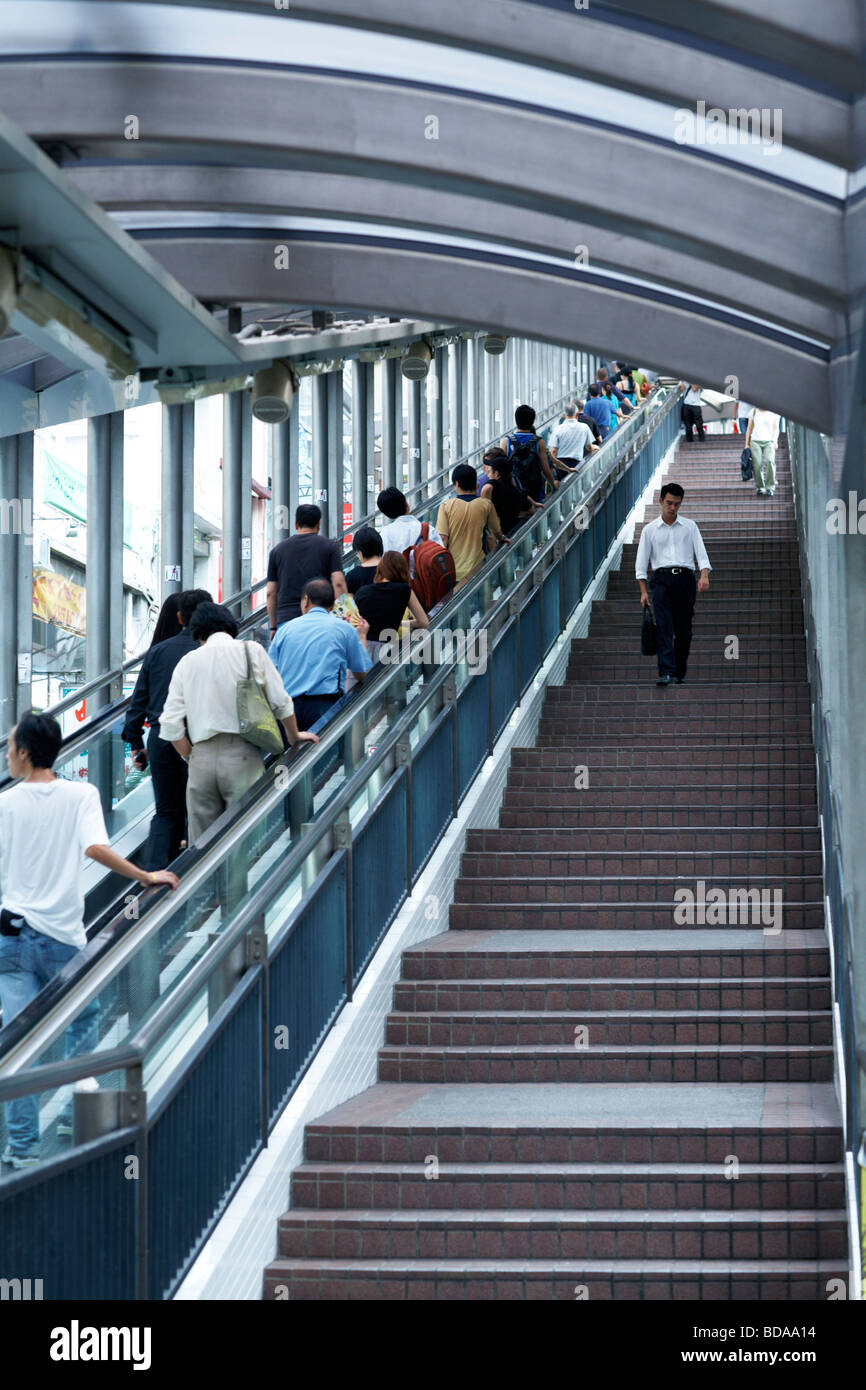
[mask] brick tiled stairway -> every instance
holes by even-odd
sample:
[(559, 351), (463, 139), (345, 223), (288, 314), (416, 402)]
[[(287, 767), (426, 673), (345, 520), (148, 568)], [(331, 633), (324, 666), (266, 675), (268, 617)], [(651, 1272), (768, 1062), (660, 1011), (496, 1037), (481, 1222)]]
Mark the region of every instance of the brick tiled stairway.
[[(699, 597), (687, 683), (663, 691), (654, 687), (655, 661), (640, 657), (633, 544), (593, 613), (589, 638), (574, 643), (566, 684), (547, 692), (536, 748), (515, 749), (498, 829), (470, 831), (448, 932), (405, 952), (375, 1086), (306, 1127), (305, 1162), (292, 1176), (292, 1206), (280, 1222), (280, 1255), (266, 1271), (265, 1296), (284, 1284), (293, 1299), (824, 1299), (828, 1279), (847, 1275), (841, 1125), (834, 1092), (829, 963), (823, 920), (821, 861), (790, 476), (783, 445), (775, 498), (760, 498), (739, 480), (739, 440), (710, 437), (703, 445), (683, 445), (671, 475), (687, 489), (683, 512), (700, 522), (713, 567), (710, 593)], [(757, 925), (674, 925), (674, 890), (714, 886), (783, 890), (783, 930), (774, 936)], [(739, 659), (724, 657), (729, 636), (739, 637)], [(588, 786), (575, 788), (575, 768), (588, 768)]]

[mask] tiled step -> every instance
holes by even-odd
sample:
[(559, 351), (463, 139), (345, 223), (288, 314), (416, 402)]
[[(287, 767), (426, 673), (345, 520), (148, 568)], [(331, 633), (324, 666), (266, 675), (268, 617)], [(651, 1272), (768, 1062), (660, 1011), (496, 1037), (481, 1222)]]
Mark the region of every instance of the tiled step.
[(411, 1300), (432, 1301), (538, 1301), (587, 1299), (592, 1302), (636, 1300), (757, 1301), (816, 1301), (826, 1299), (831, 1280), (848, 1279), (844, 1259), (819, 1261), (659, 1262), (656, 1268), (643, 1261), (561, 1261), (546, 1268), (526, 1264), (524, 1260), (454, 1262), (394, 1260), (274, 1261), (266, 1271), (265, 1298), (289, 1298), (295, 1301)]
[(727, 825), (733, 817), (754, 826), (817, 824), (818, 812), (816, 802), (794, 802), (788, 799), (781, 805), (769, 800), (762, 806), (755, 805), (749, 793), (739, 802), (730, 798), (709, 806), (706, 801), (649, 803), (644, 806), (622, 804), (622, 796), (617, 792), (617, 801), (604, 805), (586, 799), (579, 804), (543, 806), (537, 803), (533, 806), (505, 805), (500, 811), (500, 825), (504, 828), (542, 828), (624, 826), (637, 828)]
[(796, 827), (762, 827), (729, 825), (723, 827), (649, 828), (638, 831), (623, 827), (594, 831), (582, 828), (564, 830), (533, 828), (510, 830), (496, 828), (468, 830), (466, 842), (466, 852), (516, 853), (518, 861), (521, 854), (561, 854), (573, 852), (646, 853), (672, 855), (677, 852), (733, 854), (752, 851), (759, 855), (775, 852), (811, 853), (820, 855), (820, 833), (817, 825)]
[(739, 1009), (690, 1011), (681, 1006), (667, 1010), (655, 1005), (648, 1011), (611, 1008), (578, 1012), (522, 1009), (482, 1011), (391, 1012), (385, 1023), (385, 1046), (404, 1048), (491, 1048), (550, 1046), (576, 1048), (576, 1039), (585, 1040), (588, 1047), (686, 1046), (805, 1047), (812, 1045), (827, 1047), (832, 1041), (832, 1017), (831, 1012), (787, 1009), (766, 1012), (762, 1017), (744, 1015)]
[[(606, 901), (596, 895), (598, 899), (533, 902), (454, 902), (449, 909), (450, 930), (548, 931), (567, 930), (632, 932), (637, 931), (666, 931), (684, 925), (684, 901), (673, 897), (634, 902)], [(822, 901), (804, 902), (793, 901), (782, 893), (768, 892), (759, 901), (753, 896), (746, 904), (741, 897), (707, 904), (702, 915), (694, 907), (695, 927), (716, 925), (729, 933), (759, 929), (784, 933), (794, 930), (821, 930), (824, 925), (824, 905)], [(696, 897), (699, 891), (694, 884), (684, 884)]]
[(394, 1009), (403, 1012), (472, 1012), (477, 1015), (502, 1010), (550, 1011), (649, 1010), (736, 1010), (742, 1015), (752, 1012), (828, 1010), (831, 1005), (830, 980), (770, 977), (753, 979), (704, 978), (694, 981), (659, 978), (651, 980), (596, 979), (590, 980), (535, 979), (517, 980), (399, 980), (394, 984)]
[[(736, 769), (738, 777), (741, 770), (756, 768), (771, 779), (788, 768), (814, 768), (814, 753), (809, 743), (770, 744), (760, 747), (720, 749), (713, 744), (702, 748), (691, 746), (687, 767)], [(595, 743), (582, 751), (582, 763), (591, 768), (621, 768), (651, 770), (676, 778), (679, 770), (669, 767), (660, 760), (658, 749), (644, 744), (630, 746), (617, 743)], [(563, 750), (537, 746), (512, 748), (511, 769), (544, 770), (573, 767), (574, 758)]]
[[(731, 905), (740, 900), (758, 903), (762, 894), (778, 896), (780, 902), (823, 904), (823, 878), (819, 875), (796, 877), (761, 875), (751, 869), (741, 875), (729, 876), (713, 871), (708, 879), (686, 875), (679, 876), (643, 874), (627, 876), (621, 873), (609, 875), (560, 875), (546, 876), (536, 873), (529, 877), (462, 874), (455, 883), (455, 902), (462, 904), (552, 905), (567, 904), (663, 904), (676, 901), (674, 894), (683, 887), (698, 893), (697, 882), (703, 883), (705, 893), (719, 889)], [(741, 896), (748, 893), (752, 895), (748, 900)]]
[(576, 1048), (573, 1043), (560, 1045), (431, 1047), (383, 1047), (379, 1053), (378, 1076), (379, 1082), (480, 1083), (633, 1083), (656, 1082), (680, 1083), (747, 1082), (829, 1082), (833, 1076), (833, 1046), (751, 1045), (746, 1051), (742, 1044), (626, 1045), (606, 1044)]
[(443, 933), (403, 952), (401, 974), (405, 980), (563, 979), (579, 980), (619, 978), (628, 980), (725, 978), (737, 981), (771, 975), (800, 978), (829, 978), (829, 949), (824, 931), (784, 931), (773, 937), (757, 929), (693, 928), (633, 932), (625, 950), (622, 936), (613, 931), (505, 931), (493, 929)]
[(488, 880), (537, 879), (605, 878), (615, 876), (632, 879), (639, 875), (655, 878), (665, 873), (676, 878), (692, 879), (710, 876), (710, 881), (733, 878), (742, 883), (745, 875), (775, 877), (784, 876), (816, 878), (821, 886), (821, 853), (802, 854), (771, 852), (756, 856), (745, 851), (730, 855), (709, 850), (703, 853), (649, 854), (639, 851), (602, 852), (560, 851), (541, 857), (536, 853), (503, 850), (480, 853), (463, 852), (460, 879)]
[(715, 789), (741, 792), (756, 789), (769, 793), (787, 793), (801, 799), (803, 793), (814, 793), (816, 785), (814, 767), (793, 764), (774, 768), (760, 767), (749, 768), (745, 762), (731, 768), (725, 761), (696, 767), (690, 758), (684, 767), (637, 767), (578, 764), (587, 771), (580, 773), (580, 785), (575, 788), (575, 766), (538, 766), (531, 768), (511, 766), (508, 781), (509, 791), (536, 790), (540, 800), (564, 790), (568, 792), (643, 787), (648, 799), (661, 799), (663, 792), (675, 791), (677, 799), (695, 800), (693, 793), (698, 790), (709, 795)]
[(425, 1163), (303, 1163), (292, 1174), (292, 1205), (293, 1209), (442, 1211), (527, 1209), (565, 1212), (618, 1209), (625, 1211), (750, 1211), (781, 1208), (839, 1211), (844, 1205), (844, 1168), (842, 1163), (752, 1164), (739, 1160), (737, 1178), (726, 1175), (724, 1162), (710, 1163), (511, 1163), (454, 1163), (439, 1161), (436, 1180), (430, 1180)]
[(422, 1210), (382, 1214), (360, 1211), (322, 1210), (285, 1213), (279, 1225), (279, 1256), (285, 1260), (406, 1260), (635, 1260), (837, 1260), (846, 1256), (845, 1220), (837, 1213), (812, 1210), (751, 1213), (726, 1211), (658, 1212), (638, 1217), (617, 1210), (574, 1213), (514, 1209), (498, 1213), (479, 1211), (452, 1211), (445, 1216)]

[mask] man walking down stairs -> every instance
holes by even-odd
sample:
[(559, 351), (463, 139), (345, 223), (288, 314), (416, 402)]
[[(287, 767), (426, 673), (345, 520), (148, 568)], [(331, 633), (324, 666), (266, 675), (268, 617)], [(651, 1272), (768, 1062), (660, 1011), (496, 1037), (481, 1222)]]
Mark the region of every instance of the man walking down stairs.
[(265, 1272), (265, 1294), (304, 1299), (825, 1300), (829, 1281), (848, 1278), (842, 1132), (833, 1083), (830, 981), (797, 551), (786, 445), (779, 445), (775, 496), (760, 499), (740, 482), (737, 441), (712, 436), (680, 449), (675, 471), (714, 564), (711, 588), (698, 596), (687, 683), (657, 690), (651, 661), (639, 655), (634, 543), (594, 609), (588, 638), (574, 642), (565, 684), (547, 691), (535, 747), (514, 750), (498, 829), (470, 830), (448, 931), (405, 952), (380, 1055), (378, 1084), (306, 1127), (304, 1163), (292, 1175), (290, 1208), (280, 1222), (279, 1255)]

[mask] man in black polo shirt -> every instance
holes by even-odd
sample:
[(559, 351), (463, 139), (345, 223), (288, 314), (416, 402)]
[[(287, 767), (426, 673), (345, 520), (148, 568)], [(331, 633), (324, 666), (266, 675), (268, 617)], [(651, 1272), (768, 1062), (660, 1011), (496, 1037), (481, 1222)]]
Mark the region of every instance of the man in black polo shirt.
[[(165, 868), (178, 854), (185, 835), (187, 765), (170, 743), (161, 738), (159, 724), (174, 669), (182, 658), (198, 646), (187, 630), (192, 615), (199, 603), (212, 601), (210, 593), (204, 590), (188, 590), (179, 595), (178, 621), (180, 628), (177, 634), (151, 646), (145, 656), (129, 706), (121, 737), (133, 748), (135, 766), (143, 770), (150, 764), (155, 809), (144, 854), (144, 867), (152, 871)], [(150, 727), (146, 752), (143, 740), (143, 726), (145, 719)]]
[(322, 515), (318, 505), (302, 504), (296, 510), (294, 535), (278, 543), (270, 552), (267, 574), (267, 604), (271, 640), (280, 625), (301, 616), (301, 595), (306, 584), (312, 579), (326, 579), (333, 585), (335, 599), (348, 592), (342, 565), (342, 549), (340, 543), (319, 534)]

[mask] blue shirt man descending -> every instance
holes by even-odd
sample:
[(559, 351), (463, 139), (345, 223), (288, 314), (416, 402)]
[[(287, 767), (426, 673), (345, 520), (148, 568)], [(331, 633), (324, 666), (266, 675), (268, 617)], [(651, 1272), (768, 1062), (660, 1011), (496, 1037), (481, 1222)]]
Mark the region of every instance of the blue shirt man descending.
[(303, 589), (301, 599), (301, 616), (284, 623), (279, 628), (270, 647), (270, 655), (292, 700), (299, 730), (307, 731), (346, 693), (346, 671), (350, 673), (360, 682), (373, 663), (363, 641), (368, 625), (363, 621), (358, 630), (333, 614), (334, 590), (329, 580), (316, 579), (308, 582)]

